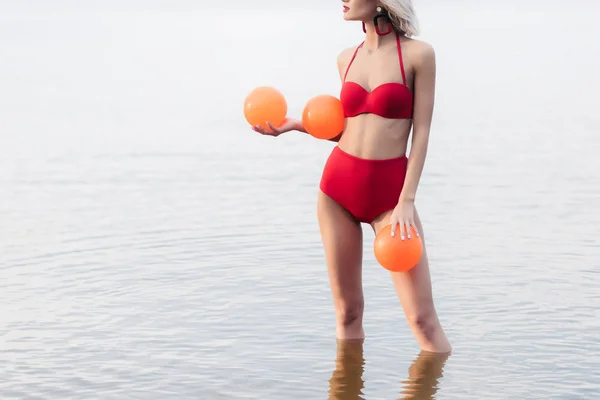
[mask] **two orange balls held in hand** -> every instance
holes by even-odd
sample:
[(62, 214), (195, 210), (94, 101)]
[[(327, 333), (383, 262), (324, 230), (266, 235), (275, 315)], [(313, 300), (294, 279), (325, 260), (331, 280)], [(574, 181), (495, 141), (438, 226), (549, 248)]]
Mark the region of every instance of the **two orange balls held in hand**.
[(421, 238), (417, 236), (415, 231), (411, 226), (411, 238), (405, 238), (403, 241), (400, 236), (399, 227), (397, 227), (395, 236), (391, 236), (391, 225), (387, 225), (380, 230), (376, 236), (374, 243), (374, 251), (376, 259), (383, 268), (393, 272), (405, 272), (411, 270), (419, 261), (421, 257), (423, 249), (423, 244)]
[(267, 86), (258, 87), (251, 91), (247, 96), (244, 103), (244, 114), (247, 121), (251, 126), (260, 126), (265, 129), (269, 130), (268, 122), (275, 127), (282, 125), (286, 117), (288, 109), (287, 103), (282, 93), (276, 89)]
[(302, 123), (307, 132), (316, 138), (321, 139), (328, 140), (337, 136), (343, 131), (345, 122), (344, 113), (340, 100), (333, 96), (329, 95), (319, 95), (309, 100), (304, 108), (302, 116)]

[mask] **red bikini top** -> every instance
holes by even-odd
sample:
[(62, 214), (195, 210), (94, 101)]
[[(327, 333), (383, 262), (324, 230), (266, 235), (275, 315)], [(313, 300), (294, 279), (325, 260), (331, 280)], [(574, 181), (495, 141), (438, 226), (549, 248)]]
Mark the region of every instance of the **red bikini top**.
[(413, 97), (412, 93), (406, 84), (406, 80), (399, 37), (396, 33), (397, 47), (403, 83), (389, 82), (376, 87), (370, 92), (356, 82), (346, 82), (346, 77), (350, 67), (355, 58), (359, 48), (364, 44), (364, 41), (357, 47), (351, 60), (346, 70), (340, 95), (340, 99), (344, 112), (345, 117), (353, 117), (360, 114), (369, 113), (375, 114), (385, 118), (396, 119), (408, 119), (412, 118), (413, 106)]

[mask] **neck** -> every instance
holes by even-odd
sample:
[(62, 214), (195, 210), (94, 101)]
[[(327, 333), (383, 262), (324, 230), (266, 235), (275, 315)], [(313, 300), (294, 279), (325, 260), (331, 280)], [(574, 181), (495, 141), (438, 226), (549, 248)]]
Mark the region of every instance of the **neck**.
[[(382, 35), (377, 34), (374, 24), (370, 21), (371, 22), (365, 22), (365, 27), (366, 33), (365, 38), (364, 47), (369, 50), (375, 50), (384, 46), (393, 41), (395, 42), (396, 38), (396, 32), (392, 29), (388, 34)], [(380, 24), (379, 29), (382, 32), (387, 32), (390, 28), (390, 26), (386, 24)]]

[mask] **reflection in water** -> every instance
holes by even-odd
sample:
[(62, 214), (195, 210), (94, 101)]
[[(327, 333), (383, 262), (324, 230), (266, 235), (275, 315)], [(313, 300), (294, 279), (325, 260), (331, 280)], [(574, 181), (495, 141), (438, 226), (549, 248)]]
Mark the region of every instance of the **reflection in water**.
[(363, 373), (364, 369), (363, 344), (364, 340), (359, 339), (355, 340), (337, 340), (337, 351), (335, 365), (335, 369), (329, 381), (330, 386), (329, 395), (329, 400), (347, 400), (364, 399), (362, 391), (364, 387)]
[[(329, 382), (329, 400), (348, 400), (365, 399), (363, 392), (364, 386), (363, 376), (365, 360), (363, 354), (363, 340), (338, 340), (335, 368)], [(401, 400), (435, 400), (435, 395), (439, 388), (439, 381), (443, 375), (443, 368), (450, 354), (438, 354), (422, 351), (408, 369), (408, 378), (402, 382), (403, 387)]]
[(435, 400), (435, 395), (439, 388), (439, 381), (443, 374), (443, 368), (450, 354), (439, 354), (422, 351), (409, 367), (408, 374), (408, 378), (403, 383), (404, 388), (401, 399), (426, 400)]

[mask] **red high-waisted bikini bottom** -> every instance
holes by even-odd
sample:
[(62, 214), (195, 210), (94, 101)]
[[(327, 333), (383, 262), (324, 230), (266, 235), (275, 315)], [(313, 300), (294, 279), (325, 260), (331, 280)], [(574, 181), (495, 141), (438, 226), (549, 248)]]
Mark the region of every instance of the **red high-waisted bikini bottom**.
[(404, 183), (408, 160), (406, 156), (389, 159), (363, 159), (347, 153), (336, 146), (331, 153), (325, 165), (320, 182), (320, 188), (322, 192), (337, 202), (353, 216), (358, 222), (369, 223), (384, 212), (393, 209), (397, 205)]

